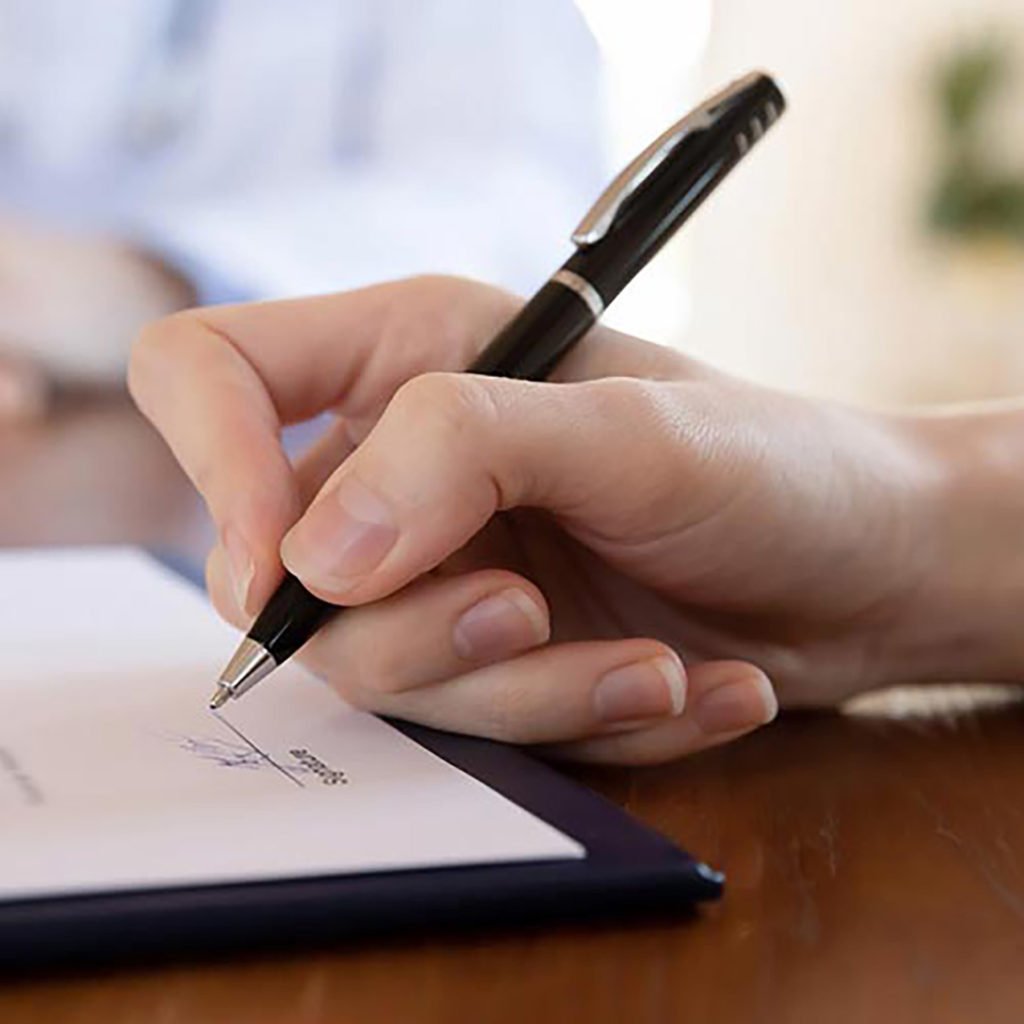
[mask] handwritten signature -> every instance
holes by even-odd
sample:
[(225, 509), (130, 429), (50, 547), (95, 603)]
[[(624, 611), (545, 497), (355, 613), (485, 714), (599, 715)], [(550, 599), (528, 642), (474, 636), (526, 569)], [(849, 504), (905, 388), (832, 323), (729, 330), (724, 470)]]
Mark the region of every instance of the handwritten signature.
[(329, 767), (323, 760), (304, 747), (289, 749), (290, 761), (285, 763), (275, 759), (255, 745), (231, 723), (221, 719), (225, 727), (237, 735), (237, 739), (181, 734), (168, 734), (165, 738), (187, 753), (221, 767), (250, 771), (275, 770), (300, 787), (305, 787), (304, 779), (331, 786), (348, 784), (348, 779), (345, 772)]
[[(222, 767), (250, 770), (261, 770), (273, 767), (260, 752), (243, 743), (219, 738), (198, 738), (185, 735), (174, 735), (166, 737), (181, 749), (202, 759), (210, 761)], [(299, 771), (305, 770), (301, 768), (293, 769)]]

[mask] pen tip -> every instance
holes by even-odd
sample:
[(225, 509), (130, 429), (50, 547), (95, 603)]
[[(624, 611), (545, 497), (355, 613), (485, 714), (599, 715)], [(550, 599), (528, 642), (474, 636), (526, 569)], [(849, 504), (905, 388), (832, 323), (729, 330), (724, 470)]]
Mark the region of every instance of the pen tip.
[(246, 637), (241, 642), (228, 664), (220, 674), (218, 681), (218, 687), (211, 702), (215, 709), (229, 699), (236, 699), (240, 697), (274, 670), (276, 663), (272, 655), (258, 642)]
[(210, 698), (209, 705), (210, 710), (216, 710), (222, 707), (227, 701), (231, 695), (231, 690), (227, 687), (219, 683), (216, 689)]

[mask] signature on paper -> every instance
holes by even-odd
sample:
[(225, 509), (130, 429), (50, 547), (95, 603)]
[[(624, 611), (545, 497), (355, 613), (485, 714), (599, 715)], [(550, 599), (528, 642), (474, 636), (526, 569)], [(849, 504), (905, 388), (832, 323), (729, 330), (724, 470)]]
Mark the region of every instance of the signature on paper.
[(0, 748), (0, 777), (5, 777), (11, 781), (28, 806), (39, 806), (45, 802), (42, 793), (34, 780), (16, 759), (13, 753), (5, 748)]
[(174, 735), (166, 737), (181, 749), (202, 759), (210, 761), (222, 767), (259, 770), (271, 767), (260, 752), (243, 743), (218, 738), (194, 737), (183, 735)]
[(164, 737), (187, 753), (223, 768), (251, 771), (274, 770), (302, 789), (308, 782), (332, 786), (349, 783), (345, 772), (330, 767), (320, 758), (304, 747), (288, 750), (290, 760), (286, 763), (277, 760), (259, 747), (235, 726), (219, 714), (214, 714), (215, 719), (231, 733), (231, 737), (194, 736), (186, 734), (169, 734)]

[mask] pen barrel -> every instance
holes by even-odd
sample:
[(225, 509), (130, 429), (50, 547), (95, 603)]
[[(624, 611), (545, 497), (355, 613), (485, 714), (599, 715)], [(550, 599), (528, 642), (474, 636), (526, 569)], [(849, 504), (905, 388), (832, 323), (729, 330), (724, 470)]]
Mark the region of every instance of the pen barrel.
[(583, 298), (564, 284), (549, 280), (489, 344), (469, 368), (467, 372), (485, 375), (539, 381), (545, 379), (561, 358), (595, 322), (596, 317)]
[(262, 610), (246, 635), (270, 653), (275, 662), (279, 665), (292, 656), (319, 628), (325, 621), (339, 611), (338, 607), (320, 599), (307, 591), (296, 577), (288, 573)]
[[(594, 323), (595, 317), (585, 300), (570, 288), (552, 281), (543, 286), (493, 340), (470, 367), (468, 372), (512, 378), (542, 380), (564, 354)], [(295, 576), (287, 574), (246, 635), (270, 654), (277, 666), (287, 660), (313, 636), (323, 623), (342, 610), (310, 593)]]
[(655, 171), (645, 186), (643, 200), (635, 210), (626, 209), (610, 232), (597, 243), (580, 248), (565, 264), (566, 268), (590, 281), (607, 306), (660, 250), (683, 224), (711, 194), (740, 158), (739, 152), (727, 150), (719, 154), (710, 153), (707, 161), (695, 160), (694, 165), (681, 170), (670, 165)]
[(711, 112), (712, 123), (685, 135), (623, 202), (606, 234), (594, 243), (582, 245), (564, 267), (592, 283), (607, 306), (716, 189), (785, 110), (785, 98), (771, 77), (758, 73), (739, 94), (722, 101), (725, 109)]
[[(579, 235), (581, 247), (505, 326), (467, 370), (475, 374), (536, 381), (545, 380), (565, 354), (586, 334), (606, 307), (704, 201), (786, 107), (777, 85), (765, 74), (753, 74), (712, 99), (677, 126), (683, 134), (670, 136), (675, 144), (662, 159), (661, 139), (653, 151), (660, 161), (649, 173), (646, 161), (630, 172), (628, 192), (616, 191), (610, 227), (602, 217)], [(249, 631), (248, 638), (264, 649), (278, 666), (291, 656), (339, 609), (306, 591), (298, 579), (288, 573)]]

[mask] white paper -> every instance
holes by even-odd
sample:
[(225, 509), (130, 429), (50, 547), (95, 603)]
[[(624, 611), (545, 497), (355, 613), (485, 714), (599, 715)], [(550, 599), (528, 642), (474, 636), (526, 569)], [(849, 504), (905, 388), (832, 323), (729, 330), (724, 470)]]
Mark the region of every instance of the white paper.
[(243, 698), (214, 715), (205, 707), (217, 672), (239, 638), (215, 616), (199, 593), (137, 551), (109, 550), (0, 554), (0, 592), (4, 593), (0, 641), (0, 900), (72, 893), (485, 863), (580, 858), (585, 850), (573, 840), (373, 717), (350, 709), (334, 692), (295, 665), (287, 665)]

